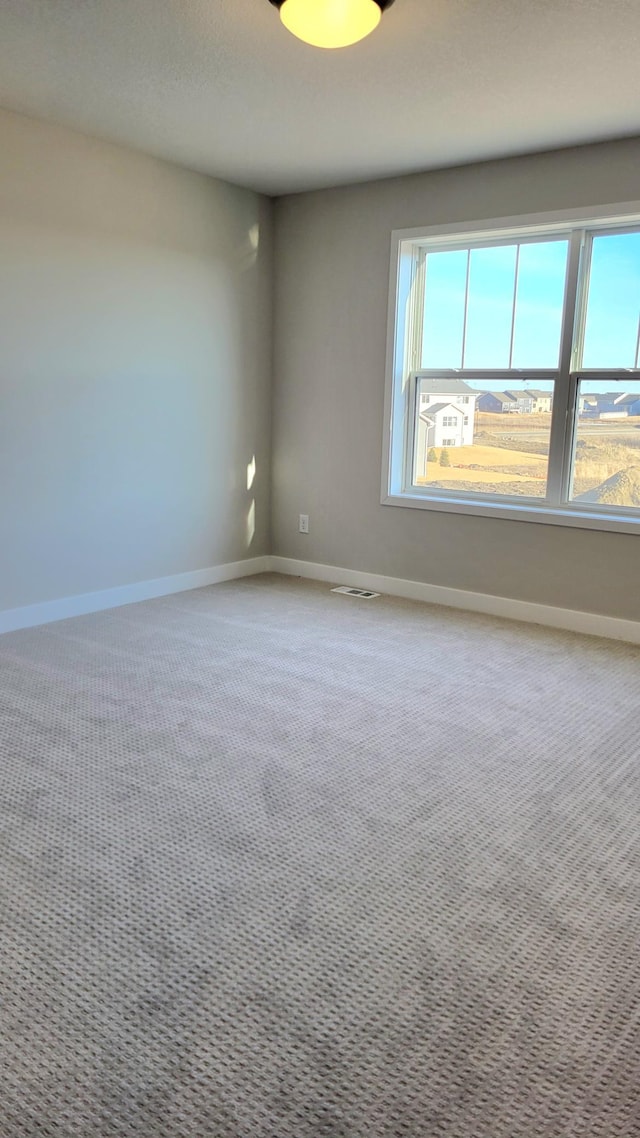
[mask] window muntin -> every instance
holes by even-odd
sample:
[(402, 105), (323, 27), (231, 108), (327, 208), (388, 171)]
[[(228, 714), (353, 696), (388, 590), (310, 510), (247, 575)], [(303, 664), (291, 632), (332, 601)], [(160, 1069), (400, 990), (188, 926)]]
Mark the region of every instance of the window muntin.
[[(579, 386), (597, 381), (599, 394), (614, 390), (624, 376), (625, 394), (633, 394), (640, 379), (640, 317), (628, 297), (635, 289), (640, 209), (625, 218), (623, 207), (608, 212), (610, 217), (573, 221), (562, 215), (526, 220), (519, 230), (514, 221), (493, 223), (493, 231), (483, 236), (479, 228), (467, 240), (442, 228), (430, 239), (421, 234), (399, 235), (398, 299), (395, 356), (388, 404), (392, 418), (389, 451), (389, 481), (382, 500), (483, 514), (497, 512), (506, 516), (633, 531), (640, 518), (635, 507), (580, 499), (586, 471), (579, 452), (588, 427), (580, 414)], [(545, 447), (547, 462), (546, 493), (490, 492), (480, 489), (453, 490), (454, 479), (419, 478), (417, 467), (417, 409), (427, 406), (419, 396), (423, 377), (448, 374), (504, 396), (501, 422), (544, 415), (551, 424), (535, 445)], [(466, 345), (469, 328), (471, 260), (475, 250), (516, 248), (509, 368), (469, 367)], [(625, 237), (626, 355), (595, 356), (596, 331), (607, 327), (606, 309), (598, 295), (606, 291), (599, 283), (612, 245), (598, 245), (600, 238)], [(460, 439), (460, 431), (468, 435), (470, 424), (462, 419), (454, 446), (451, 429), (446, 434), (451, 469), (462, 469), (461, 449), (478, 442)], [(499, 329), (504, 318), (508, 257), (503, 253), (501, 287), (490, 296)], [(592, 368), (597, 359), (628, 359), (634, 321), (636, 326), (631, 369), (619, 363)], [(437, 277), (447, 285), (438, 294)], [(504, 351), (497, 335), (495, 351)], [(531, 367), (519, 366), (529, 358)], [(476, 482), (486, 479), (485, 469)]]

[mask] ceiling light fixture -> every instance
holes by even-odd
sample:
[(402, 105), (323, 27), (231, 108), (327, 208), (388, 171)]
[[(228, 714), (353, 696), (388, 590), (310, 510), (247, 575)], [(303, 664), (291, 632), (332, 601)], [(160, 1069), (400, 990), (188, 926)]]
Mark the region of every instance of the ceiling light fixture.
[(325, 48), (339, 48), (353, 44), (369, 35), (378, 25), (383, 11), (391, 6), (394, 0), (269, 0), (279, 10), (281, 19), (288, 30), (300, 39), (314, 46)]

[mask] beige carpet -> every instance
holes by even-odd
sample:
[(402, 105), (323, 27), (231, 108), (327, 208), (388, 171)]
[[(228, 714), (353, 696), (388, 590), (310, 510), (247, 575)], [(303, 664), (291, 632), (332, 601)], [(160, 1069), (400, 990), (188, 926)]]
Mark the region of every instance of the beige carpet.
[(0, 807), (0, 1134), (6, 1138), (635, 1138), (640, 1135), (640, 655), (639, 649), (388, 599), (356, 601), (314, 584), (263, 576), (0, 637), (0, 709), (3, 786)]

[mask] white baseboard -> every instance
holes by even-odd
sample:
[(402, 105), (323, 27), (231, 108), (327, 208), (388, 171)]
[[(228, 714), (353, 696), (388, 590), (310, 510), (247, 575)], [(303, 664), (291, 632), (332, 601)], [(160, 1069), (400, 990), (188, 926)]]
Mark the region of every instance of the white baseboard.
[(0, 611), (0, 634), (133, 603), (193, 589), (268, 571), (270, 558), (263, 556), (203, 569), (69, 597), (8, 610)]
[(419, 582), (276, 556), (262, 556), (227, 564), (13, 609), (0, 611), (0, 634), (206, 586), (270, 571), (278, 573), (368, 589), (393, 596), (591, 635), (640, 644), (640, 622)]
[(463, 590), (287, 558), (272, 556), (269, 560), (270, 571), (365, 589), (414, 600), (601, 637), (640, 644), (640, 622)]

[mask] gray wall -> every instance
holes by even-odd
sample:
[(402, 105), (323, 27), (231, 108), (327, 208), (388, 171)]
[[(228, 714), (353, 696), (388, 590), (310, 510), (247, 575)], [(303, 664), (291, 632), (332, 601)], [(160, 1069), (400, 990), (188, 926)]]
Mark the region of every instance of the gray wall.
[[(269, 544), (272, 205), (257, 195), (85, 137), (13, 114), (0, 113), (0, 610), (219, 564), (265, 553)], [(255, 486), (247, 491), (247, 466), (256, 455)], [(255, 497), (255, 535), (249, 536), (247, 517)]]
[[(280, 555), (463, 589), (634, 619), (640, 618), (640, 537), (380, 505), (381, 456), (390, 244), (392, 229), (640, 200), (640, 139), (479, 165), (279, 199), (276, 210), (276, 305), (274, 421), (273, 552)], [(310, 535), (297, 534), (297, 514), (310, 514)]]

